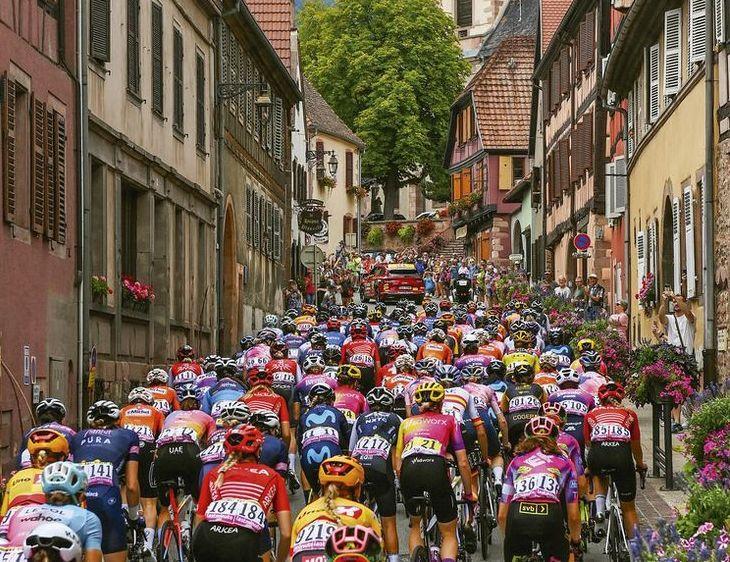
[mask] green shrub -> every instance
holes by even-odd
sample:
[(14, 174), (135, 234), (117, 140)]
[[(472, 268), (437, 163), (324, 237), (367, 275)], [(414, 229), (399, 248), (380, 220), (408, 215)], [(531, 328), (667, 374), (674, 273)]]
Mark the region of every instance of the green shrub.
[(730, 491), (719, 486), (706, 488), (698, 485), (692, 487), (687, 505), (688, 513), (680, 517), (677, 522), (677, 528), (683, 536), (688, 537), (694, 534), (701, 525), (707, 522), (712, 522), (716, 528), (730, 527)]
[(730, 425), (730, 397), (723, 397), (705, 403), (689, 418), (687, 430), (685, 437), (685, 444), (688, 454), (692, 456), (697, 466), (702, 467), (704, 456), (704, 448), (707, 438), (710, 433)]
[(406, 244), (410, 244), (413, 242), (415, 235), (415, 229), (412, 225), (408, 225), (402, 227), (398, 229), (398, 236), (402, 242)]
[(367, 234), (367, 241), (370, 246), (375, 247), (381, 247), (383, 243), (384, 235), (384, 230), (380, 227), (372, 227)]

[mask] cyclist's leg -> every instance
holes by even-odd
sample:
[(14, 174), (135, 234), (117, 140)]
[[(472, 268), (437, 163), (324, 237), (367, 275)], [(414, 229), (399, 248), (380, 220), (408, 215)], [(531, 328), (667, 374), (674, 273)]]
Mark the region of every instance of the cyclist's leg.
[(567, 562), (569, 557), (570, 551), (569, 542), (565, 530), (567, 513), (566, 515), (561, 504), (550, 504), (548, 510), (540, 529), (541, 534), (539, 541), (541, 547), (541, 551), (544, 560), (551, 560), (555, 559)]
[(385, 550), (388, 556), (398, 556), (398, 539), (396, 515), (396, 502), (395, 485), (392, 473), (387, 475), (376, 471), (367, 470), (366, 473), (366, 481), (372, 482), (375, 487), (375, 498), (379, 513), (381, 517)]
[(624, 527), (627, 538), (633, 538), (638, 521), (635, 504), (635, 500), (637, 488), (635, 467), (629, 444), (616, 448), (620, 451), (615, 455), (616, 471), (613, 477), (618, 493), (621, 508), (623, 516)]
[(120, 490), (116, 487), (97, 487), (87, 495), (87, 508), (99, 517), (103, 533), (101, 546), (105, 562), (125, 562), (127, 554), (126, 522), (123, 514)]
[(522, 533), (527, 527), (524, 517), (519, 514), (516, 502), (509, 505), (503, 546), (504, 562), (513, 562), (514, 557), (525, 556), (530, 554), (531, 548), (531, 539)]
[(145, 545), (148, 550), (152, 549), (158, 513), (157, 512), (157, 491), (153, 465), (155, 452), (153, 443), (140, 442), (139, 478), (140, 494), (140, 500), (144, 514), (145, 526)]
[(422, 482), (423, 478), (421, 474), (422, 457), (415, 458), (409, 457), (404, 460), (400, 474), (401, 490), (406, 511), (410, 518), (409, 541), (409, 552), (412, 553), (416, 547), (423, 545), (423, 539), (421, 535), (421, 517), (422, 505), (412, 498), (421, 496), (426, 488)]
[(437, 520), (442, 538), (440, 549), (442, 562), (446, 562), (456, 559), (458, 548), (456, 533), (457, 523), (457, 509), (456, 498), (449, 478), (445, 460), (440, 457), (436, 457), (427, 474), (426, 489), (430, 492), (433, 510)]
[(596, 443), (589, 448), (586, 462), (592, 478), (593, 486), (593, 492), (596, 509), (596, 515), (599, 523), (603, 522), (605, 518), (607, 487), (607, 479), (600, 475), (602, 470), (606, 465), (606, 456), (601, 445)]

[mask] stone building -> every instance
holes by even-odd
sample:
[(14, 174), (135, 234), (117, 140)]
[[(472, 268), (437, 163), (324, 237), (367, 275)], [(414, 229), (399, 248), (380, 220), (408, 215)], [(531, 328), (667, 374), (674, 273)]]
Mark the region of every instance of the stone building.
[(479, 63), (478, 54), (485, 37), (498, 19), (505, 1), (501, 0), (440, 0), (442, 9), (453, 17), (457, 28), (456, 32), (464, 57), (475, 64)]

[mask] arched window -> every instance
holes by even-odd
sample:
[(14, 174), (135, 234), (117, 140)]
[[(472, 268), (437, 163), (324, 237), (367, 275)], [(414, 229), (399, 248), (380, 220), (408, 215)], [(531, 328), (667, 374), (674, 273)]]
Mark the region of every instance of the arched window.
[(672, 207), (670, 196), (665, 199), (661, 230), (662, 234), (661, 243), (661, 283), (656, 289), (660, 291), (667, 286), (674, 290), (674, 281), (675, 259), (679, 260), (680, 256), (675, 256), (674, 247), (674, 231)]

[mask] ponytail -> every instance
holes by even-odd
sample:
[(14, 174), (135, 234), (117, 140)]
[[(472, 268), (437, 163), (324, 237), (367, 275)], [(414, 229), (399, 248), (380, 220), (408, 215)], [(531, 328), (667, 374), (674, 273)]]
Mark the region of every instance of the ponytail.
[(514, 454), (522, 454), (530, 452), (537, 448), (539, 448), (545, 455), (557, 455), (564, 456), (564, 452), (559, 447), (555, 439), (549, 436), (535, 435), (530, 437), (526, 437), (517, 447)]
[(219, 490), (223, 483), (224, 478), (224, 474), (233, 466), (239, 462), (242, 458), (242, 454), (238, 452), (234, 452), (227, 457), (220, 466), (218, 470), (218, 475), (216, 480), (213, 486), (215, 490)]
[(337, 525), (342, 527), (343, 523), (340, 517), (336, 512), (335, 507), (336, 509), (335, 501), (339, 496), (339, 488), (337, 484), (333, 483), (329, 483), (324, 489), (322, 493), (322, 497), (324, 500), (326, 512), (336, 521)]

